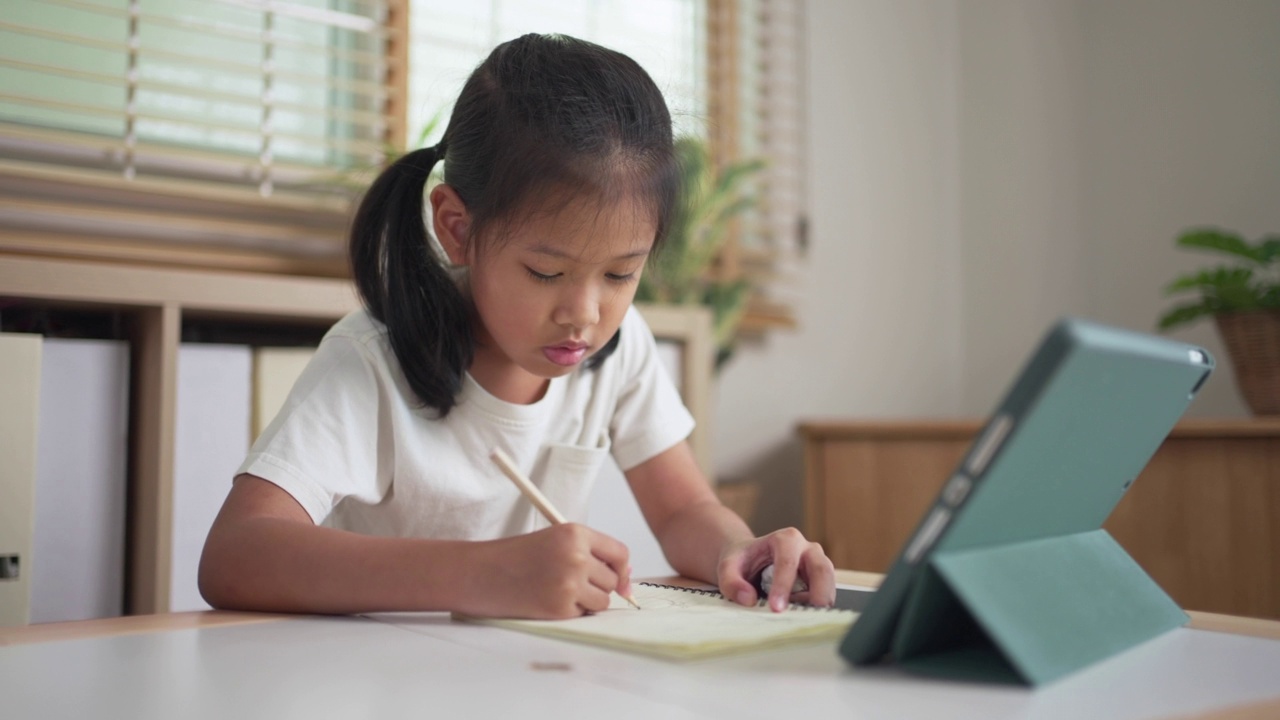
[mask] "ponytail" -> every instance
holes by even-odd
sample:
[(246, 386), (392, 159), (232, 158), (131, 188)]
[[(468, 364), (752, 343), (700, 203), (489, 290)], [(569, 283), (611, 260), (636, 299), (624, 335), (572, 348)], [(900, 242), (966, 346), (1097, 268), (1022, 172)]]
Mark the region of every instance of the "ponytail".
[(470, 314), (470, 306), (429, 243), (424, 221), (424, 192), (428, 176), (447, 151), (444, 143), (405, 154), (381, 173), (363, 197), (352, 224), (349, 249), (353, 278), (362, 300), (372, 316), (386, 326), (390, 345), (412, 390), (424, 405), (433, 408), (443, 417), (455, 406), (465, 373), (472, 361), (475, 346)]

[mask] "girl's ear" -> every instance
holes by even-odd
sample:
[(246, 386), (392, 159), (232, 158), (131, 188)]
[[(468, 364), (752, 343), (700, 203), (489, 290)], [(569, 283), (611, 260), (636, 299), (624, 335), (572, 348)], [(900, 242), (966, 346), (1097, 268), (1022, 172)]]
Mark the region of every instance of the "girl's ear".
[(460, 197), (452, 187), (442, 183), (435, 186), (430, 193), (433, 227), (436, 237), (452, 265), (461, 266), (469, 264), (468, 237), (470, 218), (465, 205)]

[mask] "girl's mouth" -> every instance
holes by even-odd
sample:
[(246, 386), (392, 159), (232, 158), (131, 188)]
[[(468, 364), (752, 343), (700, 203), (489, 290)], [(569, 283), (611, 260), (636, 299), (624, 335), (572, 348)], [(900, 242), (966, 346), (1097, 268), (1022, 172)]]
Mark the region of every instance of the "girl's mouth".
[(543, 348), (544, 356), (553, 363), (565, 367), (571, 367), (582, 361), (586, 354), (589, 346), (583, 343), (563, 343), (555, 346), (547, 346)]

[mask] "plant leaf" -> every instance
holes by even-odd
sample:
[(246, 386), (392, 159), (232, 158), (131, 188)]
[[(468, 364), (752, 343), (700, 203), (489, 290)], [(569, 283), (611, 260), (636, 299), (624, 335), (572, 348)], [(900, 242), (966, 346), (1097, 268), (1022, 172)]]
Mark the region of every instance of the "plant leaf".
[(1206, 250), (1230, 254), (1255, 263), (1263, 264), (1267, 262), (1262, 255), (1262, 250), (1250, 244), (1239, 235), (1231, 232), (1208, 228), (1202, 228), (1186, 232), (1177, 239), (1176, 244), (1181, 247)]
[(1165, 288), (1165, 294), (1172, 294), (1188, 290), (1196, 289), (1213, 294), (1220, 294), (1225, 290), (1230, 293), (1234, 288), (1247, 287), (1253, 275), (1252, 269), (1239, 267), (1227, 267), (1224, 266), (1178, 277)]
[(1263, 264), (1269, 264), (1280, 258), (1280, 235), (1274, 235), (1263, 238), (1259, 241), (1258, 248), (1259, 261)]
[(1166, 331), (1176, 327), (1190, 323), (1204, 316), (1213, 315), (1213, 310), (1203, 301), (1176, 306), (1162, 315), (1159, 321), (1158, 326), (1161, 331)]

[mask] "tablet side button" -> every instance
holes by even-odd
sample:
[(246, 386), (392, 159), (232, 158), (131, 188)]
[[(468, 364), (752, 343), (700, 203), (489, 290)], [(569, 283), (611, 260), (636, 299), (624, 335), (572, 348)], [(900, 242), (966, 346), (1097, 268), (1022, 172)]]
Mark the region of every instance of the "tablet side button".
[(950, 507), (955, 508), (959, 506), (967, 496), (972, 487), (972, 482), (967, 476), (958, 473), (951, 478), (946, 485), (942, 493), (942, 499)]
[(1013, 427), (1012, 417), (1003, 413), (993, 419), (987, 430), (977, 443), (966, 466), (967, 472), (974, 477), (980, 476)]
[(944, 508), (938, 507), (933, 510), (907, 548), (905, 558), (908, 563), (915, 563), (920, 557), (933, 543), (947, 524), (951, 516), (951, 512)]

